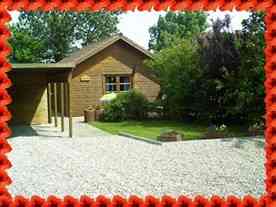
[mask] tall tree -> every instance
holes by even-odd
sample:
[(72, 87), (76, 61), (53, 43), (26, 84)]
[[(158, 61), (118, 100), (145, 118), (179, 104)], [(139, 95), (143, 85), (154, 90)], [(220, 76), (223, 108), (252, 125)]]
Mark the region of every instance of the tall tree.
[(200, 12), (181, 12), (179, 13), (169, 12), (164, 16), (160, 15), (158, 20), (157, 25), (152, 26), (149, 30), (150, 35), (149, 48), (154, 51), (159, 51), (172, 45), (176, 40), (189, 38), (199, 34), (204, 31), (205, 31), (208, 25), (207, 22), (207, 14)]
[(212, 22), (212, 30), (200, 38), (200, 47), (201, 67), (203, 74), (200, 86), (202, 91), (204, 91), (202, 98), (202, 106), (209, 113), (207, 113), (209, 120), (216, 123), (224, 121), (230, 116), (229, 112), (232, 112), (236, 103), (235, 98), (229, 95), (235, 88), (236, 82), (238, 79), (240, 67), (240, 53), (236, 45), (236, 34), (232, 32), (230, 27), (231, 21), (230, 16), (226, 15), (224, 19), (217, 19)]
[(10, 44), (12, 45), (13, 49), (10, 59), (12, 63), (18, 62), (27, 63), (35, 63), (42, 62), (43, 60), (42, 56), (39, 55), (43, 53), (44, 46), (43, 48), (43, 43), (38, 39), (37, 39), (30, 35), (29, 31), (23, 30), (21, 30), (15, 27), (10, 28), (13, 32), (13, 36), (10, 40)]
[(164, 112), (167, 118), (180, 119), (184, 117), (190, 115), (201, 107), (196, 104), (200, 103), (196, 101), (197, 81), (201, 75), (199, 64), (199, 58), (197, 50), (197, 43), (190, 40), (183, 40), (176, 45), (163, 49), (159, 52), (154, 54), (153, 59), (146, 61), (146, 64), (155, 71), (156, 74), (160, 81), (162, 99), (161, 102), (164, 108)]
[(264, 72), (264, 50), (265, 46), (264, 35), (265, 28), (264, 19), (264, 13), (260, 12), (259, 13), (253, 12), (247, 19), (243, 20), (242, 25), (242, 29), (238, 41), (238, 46), (240, 51), (241, 57), (241, 64), (240, 79), (235, 97), (237, 101), (237, 110), (243, 111), (246, 116), (247, 121), (255, 123), (262, 121), (262, 115), (264, 115), (264, 99), (265, 95), (264, 90), (264, 81), (265, 77)]
[(224, 19), (217, 19), (212, 21), (212, 30), (209, 32), (204, 34), (199, 38), (201, 47), (200, 48), (201, 59), (202, 65), (201, 63), (202, 68), (205, 72), (208, 78), (215, 78), (223, 80), (226, 73), (233, 73), (231, 72), (237, 73), (240, 62), (240, 55), (238, 50), (236, 46), (236, 35), (232, 31), (230, 26), (231, 22), (230, 16), (226, 15)]
[[(118, 17), (119, 13), (95, 12), (97, 13), (81, 12), (83, 13), (51, 11), (53, 12), (32, 12), (28, 13), (24, 12), (21, 13), (17, 22), (11, 26), (12, 31), (14, 34), (11, 40), (11, 44), (14, 50), (19, 52), (23, 48), (19, 48), (18, 45), (20, 40), (16, 39), (20, 31), (28, 31), (28, 37), (33, 39), (36, 42), (40, 42), (43, 48), (39, 53), (34, 53), (34, 57), (30, 57), (30, 59), (26, 59), (16, 55), (13, 57), (13, 61), (17, 62), (21, 62), (37, 60), (38, 56), (43, 59), (44, 62), (57, 62), (63, 58), (75, 48), (80, 47), (92, 42), (96, 42), (102, 39), (112, 35), (118, 31), (117, 26), (119, 21)], [(25, 37), (20, 39), (24, 41)], [(22, 45), (27, 44), (21, 43)]]

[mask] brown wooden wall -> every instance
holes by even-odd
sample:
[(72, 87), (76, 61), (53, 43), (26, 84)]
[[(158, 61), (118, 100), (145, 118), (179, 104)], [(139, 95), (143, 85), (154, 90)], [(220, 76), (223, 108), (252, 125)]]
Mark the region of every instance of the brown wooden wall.
[(12, 113), (13, 117), (11, 121), (12, 124), (36, 124), (47, 123), (48, 119), (47, 108), (47, 93), (46, 89), (47, 85), (47, 78), (46, 73), (40, 72), (39, 73), (35, 72), (29, 72), (31, 71), (25, 72), (22, 71), (18, 72), (12, 71), (8, 73), (13, 83), (13, 86), (9, 90), (13, 100), (12, 104), (9, 107)]
[(140, 73), (135, 73), (133, 80), (134, 84), (134, 89), (140, 91), (144, 93), (149, 101), (154, 101), (157, 97), (159, 93), (160, 89), (160, 86), (155, 82), (154, 82), (151, 80), (146, 76)]
[[(99, 104), (99, 99), (103, 96), (104, 92), (104, 75), (111, 74), (132, 74), (134, 68), (136, 68), (136, 72), (133, 78), (133, 87), (138, 90), (142, 92), (149, 100), (154, 100), (158, 96), (160, 88), (158, 84), (150, 79), (143, 75), (147, 69), (143, 63), (144, 59), (147, 58), (144, 54), (138, 51), (124, 42), (120, 40), (79, 65), (74, 71), (73, 74), (71, 89), (72, 116), (83, 116), (83, 110), (89, 106), (94, 106)], [(84, 75), (90, 78), (90, 81), (82, 82), (81, 79)]]

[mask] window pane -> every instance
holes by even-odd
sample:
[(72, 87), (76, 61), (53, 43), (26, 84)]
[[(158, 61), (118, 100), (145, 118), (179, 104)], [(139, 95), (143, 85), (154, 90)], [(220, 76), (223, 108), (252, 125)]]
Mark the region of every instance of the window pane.
[(116, 91), (117, 89), (116, 85), (112, 85), (112, 91)]
[(117, 88), (115, 84), (106, 84), (106, 91), (108, 92), (112, 92), (116, 91), (116, 87)]
[(114, 76), (106, 76), (105, 79), (105, 88), (106, 92), (115, 92), (117, 88), (116, 85), (116, 77)]
[(125, 76), (126, 77), (120, 77), (120, 83), (129, 83), (129, 77)]
[(110, 83), (111, 81), (111, 77), (106, 77), (106, 81), (105, 79), (106, 83)]
[(116, 83), (116, 77), (114, 76), (107, 76), (106, 79), (106, 83)]
[(106, 91), (108, 91), (108, 92), (112, 90), (112, 89), (111, 85), (106, 84)]
[(120, 91), (128, 91), (130, 87), (130, 84), (120, 84)]
[(121, 76), (120, 79), (120, 91), (128, 91), (130, 87), (130, 78), (127, 76)]

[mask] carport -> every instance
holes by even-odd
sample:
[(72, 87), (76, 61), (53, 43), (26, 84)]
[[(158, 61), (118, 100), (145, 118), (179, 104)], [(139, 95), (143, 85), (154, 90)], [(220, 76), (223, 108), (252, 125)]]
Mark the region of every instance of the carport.
[(71, 72), (75, 65), (64, 63), (56, 63), (54, 64), (13, 64), (13, 69), (9, 72), (9, 76), (13, 83), (13, 86), (8, 90), (14, 102), (10, 105), (10, 109), (13, 115), (13, 118), (10, 123), (15, 125), (22, 124), (28, 125), (37, 124), (50, 123), (54, 122), (55, 127), (58, 127), (58, 116), (60, 116), (60, 123), (61, 131), (64, 131), (64, 117), (68, 116), (69, 136), (73, 137), (71, 107)]

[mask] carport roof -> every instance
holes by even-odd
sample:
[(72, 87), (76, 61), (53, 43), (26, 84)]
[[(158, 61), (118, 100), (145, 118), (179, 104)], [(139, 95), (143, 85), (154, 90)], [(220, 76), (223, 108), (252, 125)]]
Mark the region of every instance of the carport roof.
[(63, 70), (70, 70), (76, 66), (72, 63), (50, 63), (46, 64), (40, 63), (26, 63), (28, 64), (22, 63), (18, 63), (20, 64), (12, 64), (12, 69), (19, 70), (38, 70), (48, 71)]

